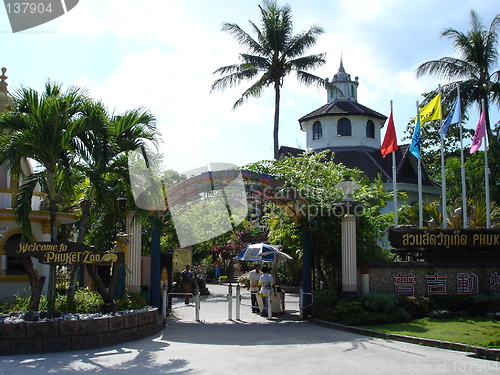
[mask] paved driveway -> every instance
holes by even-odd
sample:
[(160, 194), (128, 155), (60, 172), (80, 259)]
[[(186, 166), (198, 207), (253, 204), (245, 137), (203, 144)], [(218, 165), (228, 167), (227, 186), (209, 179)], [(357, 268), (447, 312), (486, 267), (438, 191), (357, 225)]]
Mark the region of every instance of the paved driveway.
[[(0, 374), (71, 374), (75, 373), (124, 374), (221, 374), (287, 374), (361, 374), (365, 375), (384, 374), (500, 374), (500, 363), (472, 358), (465, 353), (433, 348), (363, 336), (322, 327), (298, 319), (298, 303), (296, 295), (287, 295), (286, 313), (271, 321), (251, 313), (249, 307), (242, 307), (240, 321), (229, 321), (226, 297), (227, 287), (209, 285), (212, 295), (203, 298), (199, 322), (194, 321), (194, 307), (179, 300), (174, 304), (176, 317), (169, 319), (166, 328), (158, 335), (116, 346), (86, 351), (0, 357)], [(243, 302), (248, 303), (248, 296), (244, 295)]]

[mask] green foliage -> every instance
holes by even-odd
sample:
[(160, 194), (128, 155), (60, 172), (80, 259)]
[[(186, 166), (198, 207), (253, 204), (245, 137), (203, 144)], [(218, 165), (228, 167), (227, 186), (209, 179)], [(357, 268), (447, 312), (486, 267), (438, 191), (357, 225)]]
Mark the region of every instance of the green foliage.
[(313, 296), (312, 315), (318, 318), (322, 319), (326, 319), (330, 313), (337, 302), (337, 291), (333, 289), (322, 289), (313, 291)]
[(127, 295), (117, 301), (117, 311), (134, 310), (139, 310), (146, 307), (146, 301), (141, 293), (137, 293), (129, 291), (127, 291)]
[[(56, 297), (54, 311), (62, 312), (81, 313), (96, 313), (100, 311), (103, 304), (103, 300), (97, 292), (86, 289), (77, 289), (75, 296), (75, 306), (72, 311), (68, 311), (66, 295), (58, 294)], [(6, 300), (0, 303), (0, 313), (21, 312), (29, 312), (29, 307), (30, 297), (26, 296), (14, 296), (14, 298), (10, 300)], [(48, 302), (46, 296), (42, 296), (39, 307), (39, 311), (48, 311)]]
[(285, 249), (295, 250), (297, 256), (300, 260), (302, 246), (300, 232), (311, 230), (311, 251), (315, 260), (316, 279), (328, 287), (336, 287), (341, 270), (341, 238), (340, 234), (342, 213), (336, 212), (331, 208), (343, 198), (342, 193), (335, 187), (348, 176), (361, 187), (354, 193), (354, 199), (362, 202), (364, 206), (363, 213), (357, 216), (357, 249), (359, 262), (389, 259), (390, 254), (380, 245), (384, 236), (386, 227), (392, 222), (392, 214), (380, 214), (381, 209), (386, 206), (387, 201), (392, 199), (392, 195), (384, 189), (380, 178), (373, 182), (367, 181), (359, 170), (347, 168), (343, 165), (334, 163), (335, 155), (328, 151), (319, 152), (307, 151), (296, 157), (287, 157), (275, 162), (263, 161), (249, 165), (244, 168), (260, 173), (268, 174), (284, 182), (283, 195), (294, 197), (299, 196), (307, 199), (309, 205), (303, 209), (302, 215), (294, 223), (278, 206), (268, 205), (271, 212), (267, 217), (269, 228), (269, 238), (275, 243), (286, 243)]
[(361, 301), (365, 309), (368, 311), (387, 314), (394, 310), (398, 304), (398, 299), (395, 294), (369, 293), (364, 295), (361, 299)]
[(330, 316), (330, 319), (337, 322), (346, 323), (352, 316), (361, 314), (364, 310), (361, 302), (357, 301), (340, 301), (335, 307)]
[(421, 318), (426, 317), (430, 310), (430, 301), (428, 297), (422, 296), (398, 296), (398, 306), (404, 308), (413, 319)]

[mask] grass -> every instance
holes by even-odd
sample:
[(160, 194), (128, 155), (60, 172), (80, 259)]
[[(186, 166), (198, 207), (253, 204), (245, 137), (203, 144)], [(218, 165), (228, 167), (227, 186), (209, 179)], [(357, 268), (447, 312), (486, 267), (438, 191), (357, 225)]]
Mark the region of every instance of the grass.
[(493, 320), (482, 317), (474, 318), (436, 319), (426, 318), (418, 319), (408, 323), (400, 323), (372, 326), (360, 326), (364, 328), (391, 334), (397, 334), (439, 340), (454, 342), (477, 346), (492, 348), (500, 348), (500, 321)]

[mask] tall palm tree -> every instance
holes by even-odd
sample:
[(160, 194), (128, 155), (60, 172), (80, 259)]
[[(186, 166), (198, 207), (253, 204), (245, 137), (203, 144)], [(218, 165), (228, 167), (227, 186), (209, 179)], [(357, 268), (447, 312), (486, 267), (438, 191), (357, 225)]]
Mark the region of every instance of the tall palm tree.
[[(20, 196), (17, 200), (16, 215), (20, 224), (22, 232), (29, 238), (31, 237), (31, 227), (29, 219), (30, 204), (22, 204), (21, 198), (26, 198), (30, 200), (37, 183), (43, 183), (47, 189), (47, 198), (49, 202), (51, 237), (51, 241), (57, 241), (56, 205), (58, 190), (56, 180), (59, 174), (63, 181), (70, 181), (72, 160), (80, 146), (79, 137), (87, 131), (89, 124), (83, 120), (82, 109), (88, 100), (85, 90), (77, 87), (70, 87), (64, 92), (61, 85), (48, 81), (45, 86), (45, 91), (41, 94), (30, 88), (23, 87), (15, 93), (14, 98), (16, 105), (16, 109), (0, 117), (0, 127), (3, 131), (0, 137), (0, 164), (4, 164), (14, 177), (26, 179), (20, 187)], [(47, 299), (49, 304), (49, 309), (53, 309), (55, 302), (55, 266), (51, 265), (50, 268)], [(25, 159), (34, 159), (41, 167), (42, 171), (29, 176), (24, 176), (22, 166)]]
[(218, 68), (213, 74), (225, 75), (213, 83), (211, 87), (211, 91), (224, 89), (235, 86), (244, 81), (258, 78), (256, 82), (251, 85), (234, 104), (233, 109), (241, 105), (250, 97), (259, 97), (265, 87), (272, 85), (275, 92), (275, 105), (273, 137), (274, 141), (274, 158), (279, 159), (279, 146), (278, 137), (281, 87), (285, 76), (294, 70), (301, 83), (325, 85), (324, 80), (306, 71), (319, 67), (325, 63), (324, 54), (316, 54), (308, 56), (303, 56), (304, 52), (316, 44), (317, 37), (324, 32), (321, 27), (314, 25), (306, 31), (299, 34), (293, 35), (291, 9), (289, 5), (279, 6), (275, 0), (263, 0), (263, 6), (259, 6), (261, 14), (261, 28), (249, 21), (252, 30), (257, 36), (257, 40), (234, 23), (224, 23), (222, 30), (230, 33), (249, 52), (239, 54), (241, 62), (239, 63)]
[(495, 15), (487, 30), (476, 12), (471, 9), (470, 30), (465, 33), (452, 28), (445, 29), (440, 36), (451, 39), (454, 46), (460, 57), (445, 57), (423, 63), (416, 70), (417, 78), (426, 74), (431, 74), (455, 81), (444, 86), (444, 89), (453, 90), (459, 83), (462, 104), (462, 108), (469, 108), (473, 103), (477, 103), (479, 108), (485, 111), (488, 134), (491, 138), (491, 131), (489, 115), (489, 109), (490, 101), (495, 101), (500, 105), (500, 71), (497, 66), (498, 60), (498, 28), (500, 24), (500, 14)]

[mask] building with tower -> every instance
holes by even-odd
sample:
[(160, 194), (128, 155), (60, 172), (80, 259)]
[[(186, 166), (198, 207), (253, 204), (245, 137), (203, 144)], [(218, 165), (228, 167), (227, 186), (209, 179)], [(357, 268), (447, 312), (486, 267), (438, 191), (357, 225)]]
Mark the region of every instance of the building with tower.
[[(392, 190), (392, 157), (383, 158), (380, 151), (382, 139), (382, 130), (387, 119), (386, 116), (359, 103), (357, 92), (359, 81), (358, 76), (352, 80), (350, 75), (345, 71), (342, 60), (339, 69), (327, 86), (327, 103), (313, 111), (303, 116), (299, 120), (300, 129), (306, 133), (306, 147), (318, 152), (329, 150), (334, 154), (334, 161), (342, 164), (349, 168), (358, 168), (372, 181), (380, 174), (386, 190)], [(398, 191), (405, 192), (408, 196), (407, 204), (413, 204), (418, 202), (418, 180), (417, 159), (409, 150), (409, 144), (400, 145), (396, 153), (397, 172), (396, 177)], [(430, 202), (439, 199), (441, 192), (440, 185), (431, 180), (422, 166), (422, 193), (424, 202)], [(280, 150), (280, 157), (297, 156), (305, 150), (283, 146)]]

